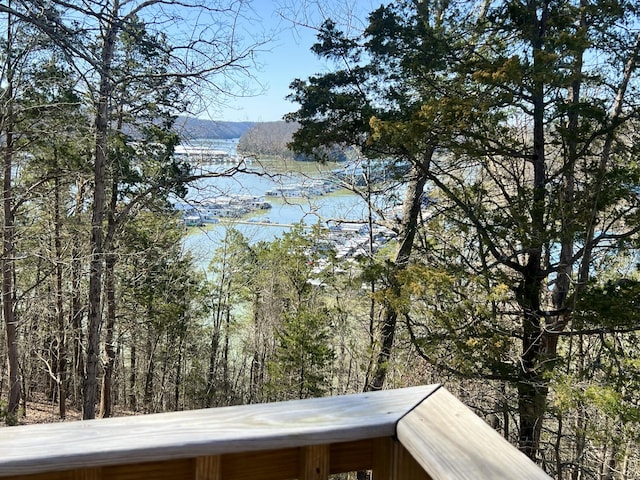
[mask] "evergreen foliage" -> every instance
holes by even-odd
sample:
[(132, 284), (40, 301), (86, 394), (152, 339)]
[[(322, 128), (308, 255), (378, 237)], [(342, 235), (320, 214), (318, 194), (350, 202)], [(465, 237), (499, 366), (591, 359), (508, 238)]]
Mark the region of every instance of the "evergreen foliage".
[[(562, 476), (565, 469), (577, 476), (590, 444), (585, 435), (587, 398), (602, 405), (615, 403), (613, 390), (586, 388), (582, 411), (571, 419), (571, 425), (548, 413), (554, 399), (554, 375), (561, 371), (584, 372), (584, 350), (598, 344), (598, 334), (609, 331), (604, 317), (589, 316), (598, 325), (585, 331), (581, 310), (590, 306), (579, 301), (587, 285), (633, 245), (638, 216), (636, 145), (637, 58), (640, 38), (631, 25), (638, 21), (638, 10), (630, 4), (559, 2), (510, 2), (463, 4), (406, 1), (380, 7), (370, 15), (367, 28), (361, 35), (350, 39), (330, 21), (324, 24), (313, 51), (336, 63), (336, 71), (292, 82), (292, 98), (302, 106), (288, 118), (301, 123), (292, 143), (294, 150), (310, 154), (337, 143), (358, 145), (365, 156), (408, 160), (420, 171), (435, 202), (421, 217), (419, 252), (406, 250), (394, 272), (387, 269), (374, 299), (391, 314), (382, 326), (381, 352), (388, 358), (394, 335), (401, 333), (394, 317), (402, 317), (417, 354), (444, 375), (494, 381), (487, 389), (493, 396), (508, 396), (482, 408), (516, 412), (515, 433), (508, 413), (504, 415), (503, 430), (528, 455)], [(615, 334), (631, 341), (637, 328), (632, 326)], [(604, 470), (617, 468), (618, 450)], [(556, 430), (547, 436), (543, 420), (547, 419)], [(617, 299), (609, 293), (605, 300), (613, 309)], [(409, 192), (416, 177), (406, 176)], [(574, 456), (566, 465), (566, 447)]]

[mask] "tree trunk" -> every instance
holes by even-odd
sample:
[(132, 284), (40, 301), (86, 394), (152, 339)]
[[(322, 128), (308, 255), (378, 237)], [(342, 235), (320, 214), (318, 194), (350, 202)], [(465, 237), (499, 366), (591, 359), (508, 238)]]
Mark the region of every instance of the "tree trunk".
[(174, 400), (174, 405), (173, 410), (176, 411), (181, 410), (179, 402), (180, 396), (180, 389), (182, 385), (182, 370), (183, 354), (184, 338), (185, 337), (181, 336), (178, 348), (178, 356), (175, 369)]
[(542, 253), (544, 246), (546, 195), (546, 163), (545, 140), (545, 74), (547, 66), (540, 55), (546, 34), (548, 15), (548, 5), (540, 12), (532, 11), (533, 31), (532, 45), (534, 62), (533, 67), (535, 82), (532, 88), (533, 118), (533, 149), (532, 154), (533, 176), (533, 194), (530, 216), (531, 242), (522, 246), (528, 251), (528, 262), (521, 272), (522, 279), (518, 292), (518, 299), (522, 312), (522, 350), (520, 358), (519, 380), (517, 384), (519, 417), (520, 421), (519, 447), (533, 462), (537, 459), (542, 423), (547, 401), (548, 381), (544, 378), (542, 369), (541, 310), (542, 283), (544, 276), (542, 272)]
[(425, 162), (417, 164), (413, 164), (411, 169), (403, 206), (401, 227), (398, 239), (399, 247), (394, 260), (394, 271), (390, 273), (390, 293), (392, 300), (384, 305), (384, 310), (380, 338), (380, 350), (377, 356), (372, 377), (367, 380), (364, 391), (370, 391), (381, 390), (385, 383), (394, 342), (398, 315), (393, 299), (399, 296), (401, 287), (397, 280), (397, 275), (408, 266), (418, 226), (418, 220), (421, 209), (423, 192), (428, 176), (428, 167), (434, 150), (425, 153)]
[(229, 374), (229, 356), (230, 320), (230, 315), (231, 307), (229, 303), (230, 290), (231, 286), (229, 282), (225, 308), (225, 334), (223, 352), (223, 387), (227, 403), (231, 397), (231, 392)]
[(113, 87), (111, 77), (111, 67), (118, 28), (117, 15), (120, 7), (119, 0), (114, 0), (109, 17), (106, 21), (105, 35), (101, 55), (99, 96), (95, 121), (94, 182), (94, 190), (92, 210), (91, 254), (89, 288), (88, 337), (86, 360), (86, 369), (83, 390), (83, 419), (95, 419), (95, 412), (97, 393), (97, 382), (99, 347), (99, 335), (102, 322), (101, 299), (103, 264), (103, 224), (106, 192), (105, 173), (108, 157), (107, 152), (108, 144), (109, 120), (108, 109)]
[[(143, 400), (146, 413), (154, 411), (154, 398), (155, 354), (160, 338), (150, 323), (147, 328), (147, 349), (148, 359), (147, 370), (145, 376), (144, 395)], [(151, 307), (149, 304), (148, 309), (148, 318), (151, 319)]]
[(261, 350), (260, 339), (262, 335), (260, 329), (260, 319), (258, 315), (258, 307), (259, 299), (257, 295), (253, 298), (253, 351), (250, 368), (250, 378), (248, 403), (255, 403), (262, 400), (262, 396), (264, 381), (264, 354), (261, 359)]
[(66, 389), (67, 384), (66, 365), (67, 345), (64, 309), (63, 282), (62, 247), (61, 232), (60, 197), (60, 181), (58, 176), (56, 176), (54, 188), (54, 244), (56, 260), (56, 316), (58, 329), (57, 330), (57, 375), (59, 410), (59, 415), (61, 419), (66, 418), (66, 398), (67, 394)]
[(114, 339), (116, 316), (115, 285), (115, 266), (116, 260), (113, 252), (108, 252), (105, 257), (105, 288), (107, 307), (107, 318), (105, 332), (105, 357), (104, 372), (102, 382), (100, 410), (100, 417), (105, 418), (112, 416), (112, 388), (113, 374), (116, 357), (116, 349), (114, 343)]
[(13, 47), (12, 32), (12, 18), (9, 13), (7, 21), (7, 41), (6, 80), (5, 92), (6, 100), (6, 113), (4, 129), (5, 141), (3, 192), (3, 208), (4, 212), (3, 229), (2, 282), (2, 293), (3, 313), (6, 332), (6, 336), (9, 383), (8, 388), (7, 421), (14, 421), (18, 410), (21, 394), (21, 386), (19, 378), (19, 364), (17, 326), (14, 307), (15, 303), (13, 280), (15, 262), (13, 194), (12, 189), (12, 176), (14, 140), (13, 132), (14, 126), (13, 95), (13, 66), (10, 52)]
[[(84, 378), (83, 333), (82, 320), (84, 313), (81, 291), (82, 279), (82, 249), (80, 244), (81, 240), (79, 235), (74, 235), (72, 241), (71, 280), (72, 289), (71, 296), (70, 321), (72, 330), (73, 379), (73, 388), (74, 402), (78, 407), (81, 403), (82, 393), (82, 379)], [(80, 218), (85, 198), (85, 185), (81, 180), (76, 183), (77, 191), (75, 201), (74, 216), (77, 226), (82, 222)]]
[(115, 268), (117, 260), (116, 255), (113, 250), (114, 246), (115, 231), (117, 227), (115, 216), (118, 194), (118, 183), (117, 176), (114, 172), (109, 204), (107, 226), (107, 233), (104, 246), (105, 248), (105, 289), (107, 312), (107, 318), (105, 332), (105, 361), (101, 395), (100, 416), (104, 418), (110, 417), (112, 413), (112, 390), (113, 374), (116, 357), (116, 350), (114, 345), (114, 341), (116, 318), (116, 287)]
[(3, 192), (4, 216), (3, 254), (2, 261), (2, 293), (3, 313), (5, 324), (8, 363), (9, 389), (7, 412), (12, 416), (16, 415), (20, 400), (19, 361), (17, 329), (17, 321), (15, 317), (13, 282), (14, 256), (14, 231), (12, 201), (12, 180), (11, 176), (12, 162), (12, 133), (7, 130), (6, 137), (7, 143), (5, 153)]
[(128, 401), (130, 409), (135, 412), (137, 408), (136, 382), (137, 380), (136, 370), (137, 366), (136, 351), (137, 351), (134, 338), (131, 339), (130, 356), (130, 361), (129, 384), (129, 396)]
[(523, 312), (522, 352), (520, 358), (519, 380), (517, 384), (518, 396), (518, 409), (520, 422), (519, 447), (532, 460), (536, 459), (540, 437), (543, 415), (545, 411), (548, 390), (547, 381), (543, 378), (539, 363), (541, 359), (540, 310), (541, 283), (540, 272), (540, 256), (531, 252), (527, 267), (524, 273), (524, 278), (518, 290), (518, 301)]
[(216, 311), (216, 315), (214, 319), (213, 331), (211, 335), (209, 363), (207, 377), (207, 385), (205, 405), (208, 408), (213, 406), (213, 399), (215, 394), (216, 384), (215, 386), (216, 380), (215, 380), (218, 362), (218, 352), (220, 344), (220, 332), (221, 328), (220, 321), (221, 323), (220, 312), (220, 301), (218, 304)]

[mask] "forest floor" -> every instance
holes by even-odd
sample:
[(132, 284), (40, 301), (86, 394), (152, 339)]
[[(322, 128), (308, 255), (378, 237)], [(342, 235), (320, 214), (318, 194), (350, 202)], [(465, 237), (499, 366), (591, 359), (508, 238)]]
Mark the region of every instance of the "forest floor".
[(27, 401), (26, 407), (26, 411), (21, 408), (18, 420), (19, 425), (42, 423), (54, 423), (64, 421), (76, 421), (82, 419), (82, 412), (67, 405), (65, 420), (61, 419), (59, 415), (59, 408), (56, 402), (51, 402), (43, 395), (38, 394), (33, 396), (30, 401)]
[[(78, 421), (82, 419), (82, 414), (81, 410), (76, 408), (69, 402), (66, 408), (66, 414), (65, 419), (61, 419), (59, 413), (59, 407), (57, 402), (51, 402), (45, 395), (39, 394), (32, 394), (32, 396), (26, 405), (26, 411), (21, 408), (18, 420), (18, 425), (23, 425), (43, 423), (52, 423)], [(113, 416), (123, 416), (132, 415), (135, 413), (115, 407)], [(0, 427), (5, 426), (0, 421)]]

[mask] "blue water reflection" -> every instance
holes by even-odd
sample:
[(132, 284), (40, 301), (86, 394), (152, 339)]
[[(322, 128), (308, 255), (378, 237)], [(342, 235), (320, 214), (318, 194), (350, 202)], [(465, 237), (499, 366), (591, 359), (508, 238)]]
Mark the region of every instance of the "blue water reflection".
[[(235, 165), (227, 164), (202, 166), (205, 170), (220, 176), (198, 180), (189, 186), (189, 193), (186, 199), (178, 200), (195, 206), (203, 204), (207, 199), (227, 195), (241, 195), (264, 196), (270, 191), (287, 186), (299, 186), (303, 189), (308, 189), (309, 198), (284, 198), (280, 196), (269, 196), (264, 198), (271, 203), (272, 208), (265, 210), (257, 210), (237, 218), (224, 218), (218, 223), (189, 228), (189, 232), (184, 241), (184, 247), (194, 255), (199, 263), (206, 266), (224, 239), (227, 228), (235, 228), (248, 238), (250, 242), (269, 241), (281, 235), (293, 225), (302, 222), (310, 225), (335, 220), (358, 222), (365, 222), (369, 215), (366, 202), (357, 195), (344, 189), (339, 189), (323, 195), (314, 195), (309, 186), (319, 179), (328, 178), (330, 167), (313, 164), (286, 163), (263, 160), (251, 160), (242, 167), (244, 171), (236, 172), (231, 176), (225, 176)], [(237, 141), (210, 141), (204, 145), (216, 149), (227, 149), (231, 154), (235, 153)]]

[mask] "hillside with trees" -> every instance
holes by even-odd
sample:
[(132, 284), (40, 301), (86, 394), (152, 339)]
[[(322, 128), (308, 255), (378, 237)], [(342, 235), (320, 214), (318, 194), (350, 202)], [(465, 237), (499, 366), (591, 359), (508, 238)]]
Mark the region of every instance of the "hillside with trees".
[(174, 129), (181, 137), (191, 139), (231, 139), (240, 138), (248, 130), (255, 125), (255, 122), (237, 122), (217, 121), (181, 116), (175, 122)]
[(238, 151), (246, 155), (263, 156), (269, 156), (287, 158), (291, 158), (293, 154), (288, 147), (289, 142), (291, 142), (293, 133), (298, 129), (298, 124), (282, 121), (276, 122), (261, 122), (254, 125), (241, 136), (238, 145)]
[[(53, 2), (41, 16), (42, 6), (15, 1), (0, 7), (3, 18), (0, 48), (0, 142), (2, 169), (2, 330), (0, 380), (0, 418), (9, 425), (27, 421), (34, 399), (45, 400), (58, 420), (79, 409), (84, 419), (113, 416), (117, 410), (137, 414), (350, 393), (441, 382), (553, 477), (560, 479), (640, 480), (640, 162), (640, 77), (640, 12), (635, 2), (562, 0), (548, 1), (392, 2), (369, 13), (362, 31), (330, 19), (320, 25), (313, 51), (328, 64), (324, 73), (293, 81), (291, 99), (300, 107), (284, 121), (252, 125), (242, 136), (239, 151), (256, 156), (294, 155), (324, 162), (332, 152), (348, 150), (359, 181), (347, 186), (367, 207), (362, 229), (365, 242), (347, 259), (325, 225), (296, 225), (272, 240), (251, 240), (231, 225), (216, 225), (222, 239), (209, 259), (194, 258), (184, 244), (190, 232), (171, 203), (210, 182), (220, 194), (225, 179), (239, 183), (238, 173), (270, 176), (251, 162), (211, 170), (195, 168), (173, 152), (180, 139), (177, 118), (191, 106), (225, 93), (227, 75), (249, 73), (261, 41), (241, 45), (233, 26), (248, 12), (233, 10), (244, 2), (215, 5), (199, 2)], [(211, 135), (210, 123), (190, 122), (192, 135)], [(374, 235), (378, 225), (390, 232), (383, 243)], [(178, 24), (175, 35), (167, 35), (167, 26)]]

